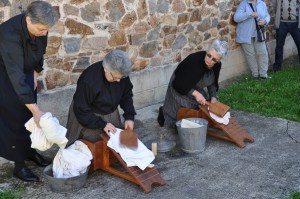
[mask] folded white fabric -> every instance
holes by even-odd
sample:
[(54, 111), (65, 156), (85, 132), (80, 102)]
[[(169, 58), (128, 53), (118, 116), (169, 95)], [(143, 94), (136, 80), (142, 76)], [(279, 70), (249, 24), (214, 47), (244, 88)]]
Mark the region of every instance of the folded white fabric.
[(46, 112), (40, 119), (40, 125), (46, 137), (49, 142), (55, 143), (61, 148), (65, 148), (66, 144), (67, 144), (68, 140), (66, 137), (66, 135), (67, 129), (59, 124), (59, 122), (56, 117), (52, 117), (52, 115), (50, 112)]
[(68, 148), (64, 149), (59, 149), (53, 161), (53, 176), (56, 178), (68, 178), (78, 176), (86, 172), (87, 169), (91, 162), (90, 160), (93, 158), (91, 153), (87, 146), (83, 142), (79, 141), (75, 141), (74, 144), (70, 145)]
[(150, 165), (151, 167), (150, 163), (154, 160), (155, 157), (152, 151), (150, 151), (139, 139), (138, 142), (138, 147), (135, 149), (129, 148), (120, 144), (120, 135), (121, 129), (117, 129), (117, 132), (114, 134), (110, 133), (110, 138), (107, 144), (107, 146), (113, 149), (118, 153), (119, 153), (122, 158), (126, 163), (128, 167), (133, 166), (137, 166), (142, 170), (143, 170)]
[(224, 116), (223, 118), (219, 117), (216, 115), (210, 112), (209, 111), (210, 116), (216, 121), (219, 123), (221, 123), (227, 125), (229, 123), (229, 119), (231, 116), (230, 117), (230, 112), (227, 112)]
[(182, 119), (181, 123), (181, 127), (184, 128), (198, 128), (202, 126), (204, 126), (197, 123), (190, 121), (186, 119)]
[(52, 117), (52, 115), (50, 112), (46, 112), (40, 119), (40, 124), (41, 128), (37, 127), (34, 121), (34, 118), (31, 118), (25, 125), (26, 129), (31, 132), (30, 138), (31, 138), (32, 143), (31, 147), (39, 150), (44, 151), (50, 148), (54, 143), (58, 145), (61, 148), (65, 148), (66, 144), (67, 144), (68, 140), (66, 136), (67, 129), (59, 124), (59, 122), (56, 117)]

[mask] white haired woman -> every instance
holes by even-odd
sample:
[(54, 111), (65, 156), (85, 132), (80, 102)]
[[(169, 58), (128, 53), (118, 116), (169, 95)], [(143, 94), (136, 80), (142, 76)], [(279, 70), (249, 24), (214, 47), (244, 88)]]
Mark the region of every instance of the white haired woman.
[(46, 166), (50, 162), (46, 160), (31, 147), (30, 132), (25, 129), (24, 124), (33, 116), (35, 121), (39, 125), (40, 117), (44, 114), (37, 105), (37, 95), (36, 91), (37, 83), (37, 74), (43, 70), (43, 56), (46, 50), (47, 42), (47, 33), (50, 27), (54, 25), (58, 18), (58, 14), (49, 3), (41, 1), (35, 1), (28, 6), (26, 12), (13, 17), (0, 25), (0, 117), (0, 156), (9, 160), (14, 161), (15, 165), (13, 175), (24, 181), (38, 181), (39, 179), (25, 164), (25, 160), (29, 160), (33, 161), (40, 166)]
[(191, 54), (187, 57), (179, 64), (171, 77), (163, 106), (159, 108), (159, 114), (157, 120), (160, 126), (166, 125), (171, 128), (176, 128), (176, 115), (179, 108), (183, 107), (187, 108), (198, 109), (198, 104), (205, 104), (207, 95), (204, 89), (206, 86), (209, 93), (210, 99), (213, 103), (217, 101), (218, 82), (219, 74), (221, 67), (221, 59), (227, 54), (228, 46), (227, 42), (218, 40), (214, 40), (207, 51), (201, 51)]
[[(133, 95), (132, 90), (133, 86), (130, 80), (129, 75), (131, 71), (131, 62), (127, 53), (120, 50), (114, 50), (104, 57), (103, 61), (97, 62), (88, 67), (81, 75), (77, 83), (77, 87), (69, 111), (67, 126), (67, 138), (69, 139), (68, 146), (80, 138), (93, 142), (100, 140), (99, 134), (104, 131), (108, 134), (116, 132), (116, 127), (133, 130), (134, 126), (134, 117), (136, 114), (132, 99)], [(125, 113), (123, 115), (125, 122), (123, 127), (118, 109), (119, 104)]]

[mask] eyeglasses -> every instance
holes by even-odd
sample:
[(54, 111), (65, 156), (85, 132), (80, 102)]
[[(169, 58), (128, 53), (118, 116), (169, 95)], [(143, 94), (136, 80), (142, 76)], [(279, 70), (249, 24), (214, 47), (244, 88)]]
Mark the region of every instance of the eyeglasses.
[(206, 54), (209, 59), (210, 57), (213, 62), (217, 62), (219, 61), (210, 54), (208, 53)]
[(120, 80), (126, 78), (128, 76), (123, 76), (119, 78), (115, 78), (112, 73), (113, 72), (109, 72), (113, 80)]

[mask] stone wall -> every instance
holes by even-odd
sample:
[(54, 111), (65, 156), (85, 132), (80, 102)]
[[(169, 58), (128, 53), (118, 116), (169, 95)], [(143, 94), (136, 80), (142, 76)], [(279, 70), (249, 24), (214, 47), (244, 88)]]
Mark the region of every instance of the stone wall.
[[(45, 70), (39, 77), (39, 91), (43, 92), (75, 84), (81, 72), (92, 63), (101, 60), (106, 53), (116, 48), (126, 50), (129, 54), (133, 63), (133, 70), (136, 71), (178, 63), (189, 54), (198, 50), (205, 49), (212, 39), (221, 38), (229, 42), (231, 49), (238, 48), (234, 41), (235, 35), (235, 25), (231, 20), (233, 12), (238, 1), (228, 0), (126, 0), (48, 0), (58, 11), (60, 15), (59, 22), (49, 31), (49, 43), (45, 59)], [(25, 10), (27, 5), (33, 0), (0, 0), (0, 22)]]

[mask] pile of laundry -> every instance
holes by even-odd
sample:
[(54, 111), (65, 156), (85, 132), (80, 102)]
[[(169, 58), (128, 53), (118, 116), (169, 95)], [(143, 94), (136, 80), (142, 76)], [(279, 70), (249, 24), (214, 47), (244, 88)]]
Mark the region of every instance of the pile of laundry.
[(53, 164), (53, 177), (58, 178), (68, 178), (77, 176), (85, 173), (87, 169), (91, 162), (92, 156), (91, 152), (85, 144), (79, 141), (77, 141), (73, 144), (66, 148), (65, 148), (68, 141), (66, 135), (67, 129), (59, 124), (58, 118), (52, 116), (51, 112), (46, 112), (40, 119), (39, 123), (41, 128), (38, 127), (34, 121), (34, 118), (31, 118), (25, 125), (26, 129), (31, 132), (30, 138), (32, 142), (31, 147), (37, 149), (41, 151), (45, 151), (51, 148), (53, 144), (57, 144), (60, 148), (57, 153), (54, 159)]

